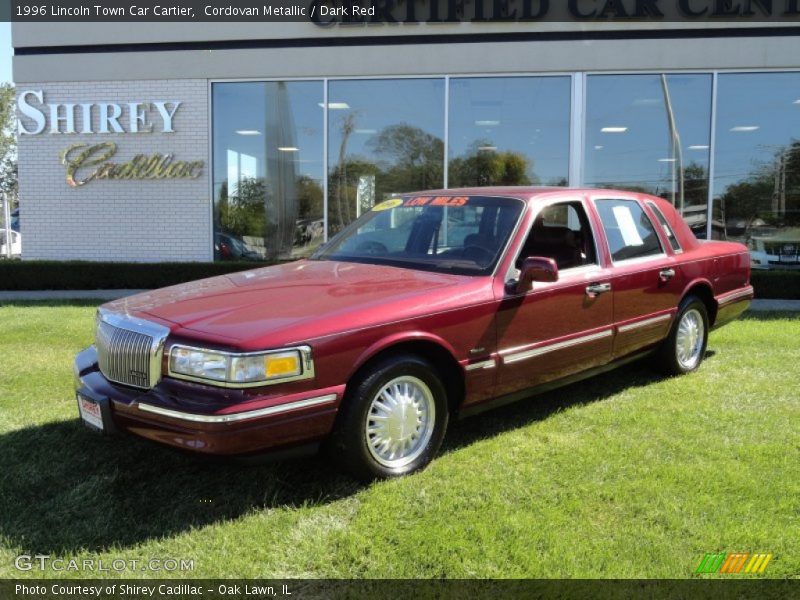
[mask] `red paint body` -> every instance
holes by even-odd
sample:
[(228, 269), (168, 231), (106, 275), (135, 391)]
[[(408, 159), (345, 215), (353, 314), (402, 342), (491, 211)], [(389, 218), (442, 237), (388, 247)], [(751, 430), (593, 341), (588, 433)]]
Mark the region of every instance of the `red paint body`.
[[(133, 296), (104, 305), (103, 309), (135, 316), (167, 326), (171, 330), (164, 352), (166, 358), (173, 343), (238, 351), (255, 351), (303, 344), (312, 347), (315, 371), (313, 379), (241, 390), (227, 389), (164, 377), (153, 389), (142, 391), (108, 382), (99, 371), (91, 347), (77, 358), (78, 385), (110, 400), (115, 426), (161, 443), (205, 453), (239, 455), (322, 440), (330, 433), (347, 384), (358, 369), (381, 352), (407, 344), (447, 362), (462, 380), (452, 387), (464, 391), (454, 404), (462, 409), (559, 380), (653, 348), (668, 335), (680, 300), (691, 291), (705, 299), (714, 328), (738, 316), (748, 305), (753, 293), (749, 283), (750, 260), (746, 246), (725, 242), (699, 242), (669, 203), (654, 197), (626, 192), (553, 188), (478, 188), (425, 192), (445, 196), (502, 196), (523, 199), (527, 205), (493, 276), (453, 275), (358, 263), (307, 260), (208, 279)], [(598, 257), (597, 267), (564, 270), (555, 282), (535, 284), (525, 295), (509, 292), (505, 280), (541, 206), (556, 200), (581, 201), (592, 225)], [(638, 199), (655, 222), (644, 201), (655, 203), (671, 224), (683, 252), (673, 252), (661, 227), (656, 225), (664, 255), (612, 264), (602, 225), (593, 203), (597, 198)], [(191, 423), (138, 410), (139, 402), (190, 413), (213, 415), (244, 412), (331, 393), (338, 399), (332, 404), (237, 423), (211, 424)], [(610, 283), (612, 291), (592, 298), (585, 293), (588, 283)], [(533, 358), (507, 362), (515, 353), (547, 349)], [(675, 269), (675, 277), (663, 282), (658, 275), (665, 268)], [(467, 369), (470, 364), (493, 362), (495, 368)], [(570, 340), (590, 337), (589, 341), (571, 345)]]

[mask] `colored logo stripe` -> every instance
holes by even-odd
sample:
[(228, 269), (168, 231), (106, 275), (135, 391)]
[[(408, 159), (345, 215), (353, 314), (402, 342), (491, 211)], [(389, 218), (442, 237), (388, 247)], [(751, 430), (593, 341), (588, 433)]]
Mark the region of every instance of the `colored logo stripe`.
[(747, 553), (706, 553), (699, 563), (695, 573), (720, 573), (737, 574), (742, 572), (747, 573), (758, 574), (763, 573), (767, 566), (773, 555), (760, 553), (753, 554)]
[(715, 573), (721, 566), (727, 555), (723, 553), (706, 553), (704, 557), (701, 561), (696, 570), (696, 573)]
[(744, 571), (746, 573), (763, 573), (772, 557), (772, 554), (754, 554)]

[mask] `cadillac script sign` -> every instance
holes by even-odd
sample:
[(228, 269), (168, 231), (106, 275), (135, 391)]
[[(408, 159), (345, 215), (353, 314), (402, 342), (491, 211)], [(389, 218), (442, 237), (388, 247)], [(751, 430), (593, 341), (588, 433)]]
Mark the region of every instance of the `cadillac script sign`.
[[(99, 136), (129, 134), (175, 133), (174, 118), (181, 105), (181, 101), (125, 102), (74, 102), (46, 103), (42, 90), (26, 90), (19, 93), (17, 103), (19, 113), (18, 134), (22, 136), (79, 134)], [(195, 179), (201, 175), (205, 161), (192, 161), (178, 160), (170, 153), (138, 154), (128, 161), (121, 162), (111, 161), (117, 151), (117, 144), (109, 140), (97, 143), (74, 143), (61, 152), (60, 159), (66, 170), (66, 183), (74, 188), (95, 180)]]

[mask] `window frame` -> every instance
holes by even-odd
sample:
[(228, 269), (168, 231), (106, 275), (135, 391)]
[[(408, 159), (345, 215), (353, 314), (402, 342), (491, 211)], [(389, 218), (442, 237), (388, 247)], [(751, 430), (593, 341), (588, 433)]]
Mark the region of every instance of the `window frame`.
[[(554, 284), (560, 283), (563, 274), (570, 276), (576, 274), (591, 272), (602, 268), (601, 257), (599, 250), (597, 232), (591, 210), (586, 199), (581, 197), (560, 197), (539, 201), (534, 198), (529, 203), (533, 205), (530, 214), (530, 221), (524, 234), (519, 241), (519, 246), (510, 263), (504, 278), (505, 282), (516, 280), (518, 276), (516, 265), (521, 256), (536, 219), (543, 210), (557, 204), (580, 204), (583, 210), (591, 232), (595, 257), (594, 263), (563, 269), (558, 269), (559, 279)], [(521, 229), (524, 218), (520, 218), (519, 229)], [(525, 293), (531, 293), (532, 289)]]
[(651, 210), (656, 219), (662, 227), (662, 231), (667, 239), (669, 246), (674, 254), (681, 254), (683, 251), (680, 241), (675, 234), (674, 230), (659, 207), (652, 200), (647, 200), (645, 203), (647, 207)]
[[(617, 266), (623, 264), (635, 264), (638, 262), (648, 262), (653, 260), (664, 259), (667, 255), (663, 243), (656, 227), (641, 200), (635, 198), (615, 196), (605, 196), (601, 197), (593, 198), (594, 207), (600, 227), (602, 227), (609, 260), (612, 266)], [(597, 205), (599, 201), (631, 202), (637, 205), (650, 223), (656, 236), (660, 250), (658, 253), (641, 256), (615, 260), (611, 248), (605, 224), (602, 219), (601, 213)]]

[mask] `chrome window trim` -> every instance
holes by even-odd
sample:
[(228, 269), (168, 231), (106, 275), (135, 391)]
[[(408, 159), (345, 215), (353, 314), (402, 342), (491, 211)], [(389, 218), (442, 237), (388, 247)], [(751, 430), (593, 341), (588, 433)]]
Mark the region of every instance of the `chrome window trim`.
[(148, 364), (149, 370), (148, 376), (149, 386), (137, 386), (130, 383), (116, 380), (101, 371), (104, 377), (114, 383), (142, 389), (153, 389), (162, 379), (162, 362), (165, 343), (170, 332), (169, 328), (160, 324), (126, 314), (115, 313), (99, 307), (96, 314), (96, 320), (101, 321), (113, 327), (151, 337), (152, 341), (149, 352), (149, 360)]
[(637, 257), (626, 259), (621, 260), (616, 262), (612, 260), (612, 266), (615, 266), (633, 264), (646, 263), (657, 260), (662, 260), (668, 257), (664, 252), (658, 254), (650, 255), (642, 257)]
[(520, 351), (519, 347), (500, 351), (504, 364), (509, 364), (538, 356), (559, 350), (609, 337), (613, 335), (613, 328), (611, 326), (605, 330), (559, 342), (549, 343), (530, 349)]
[[(306, 345), (288, 347), (276, 349), (248, 352), (236, 352), (190, 346), (182, 344), (174, 344), (170, 347), (167, 363), (167, 376), (171, 378), (205, 384), (217, 387), (236, 389), (259, 387), (310, 379), (314, 379), (315, 371), (311, 347)], [(237, 357), (281, 353), (296, 350), (301, 354), (302, 372), (298, 375), (251, 382), (238, 382), (222, 381), (182, 374), (171, 370), (171, 355), (174, 349), (183, 349), (204, 352), (211, 352), (231, 357)]]
[(202, 423), (229, 423), (247, 420), (267, 416), (271, 416), (288, 412), (294, 410), (313, 407), (332, 403), (336, 401), (338, 394), (325, 395), (249, 411), (220, 415), (205, 415), (168, 409), (141, 402), (137, 405), (139, 410), (181, 420)]
[[(668, 230), (667, 237), (670, 247), (675, 254), (679, 254), (683, 252), (682, 246), (673, 229), (666, 218), (663, 213), (653, 201), (646, 201), (647, 206), (651, 209), (656, 216), (657, 221), (659, 221), (659, 225), (661, 225), (662, 229), (666, 228)], [(672, 239), (677, 244), (677, 248), (672, 248)]]
[(652, 325), (671, 319), (673, 314), (668, 313), (666, 314), (660, 315), (619, 326), (617, 329), (619, 333), (622, 333)]
[(482, 370), (495, 368), (496, 364), (495, 359), (491, 359), (470, 364), (464, 367), (467, 372), (479, 370)]

